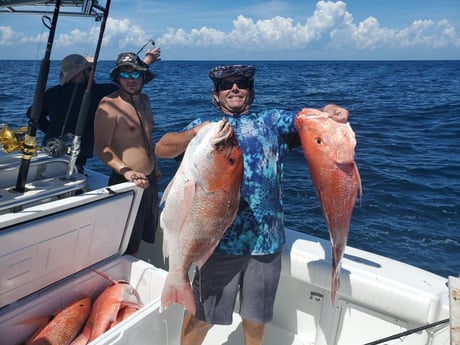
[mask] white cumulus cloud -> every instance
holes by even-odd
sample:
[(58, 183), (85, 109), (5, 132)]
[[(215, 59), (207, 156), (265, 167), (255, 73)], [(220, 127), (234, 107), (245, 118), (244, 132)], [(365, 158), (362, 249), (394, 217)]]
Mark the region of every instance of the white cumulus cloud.
[[(415, 48), (434, 51), (438, 49), (453, 49), (460, 48), (460, 38), (454, 25), (446, 19), (436, 21), (429, 18), (421, 18), (402, 28), (386, 27), (381, 25), (376, 16), (370, 16), (357, 23), (343, 1), (333, 1), (319, 0), (313, 13), (305, 13), (305, 21), (298, 21), (286, 16), (276, 16), (256, 20), (242, 13), (232, 20), (230, 28), (225, 30), (215, 27), (205, 26), (188, 29), (180, 27), (169, 27), (156, 38), (156, 44), (166, 50), (179, 52), (196, 48), (193, 52), (194, 57), (201, 58), (211, 53), (225, 57), (224, 52), (244, 51), (261, 53), (268, 52), (278, 52), (278, 57), (286, 51), (333, 51), (337, 52), (352, 51), (358, 54), (364, 51), (369, 52), (379, 50), (399, 50), (409, 52)], [(138, 25), (128, 19), (108, 18), (102, 47), (107, 51), (116, 52), (139, 49), (151, 38), (147, 28)], [(86, 29), (74, 29), (56, 36), (55, 46), (68, 49), (85, 47), (89, 44), (95, 44), (99, 31), (99, 26)], [(0, 47), (18, 46), (23, 43), (46, 42), (47, 34), (27, 36), (7, 26), (0, 26)]]

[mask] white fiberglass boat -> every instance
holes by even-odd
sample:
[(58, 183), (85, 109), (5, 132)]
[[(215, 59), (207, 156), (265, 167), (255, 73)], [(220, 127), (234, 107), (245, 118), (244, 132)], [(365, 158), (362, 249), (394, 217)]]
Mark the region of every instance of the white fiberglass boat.
[[(46, 315), (52, 315), (69, 303), (85, 295), (95, 297), (111, 283), (96, 272), (102, 272), (116, 280), (127, 280), (137, 290), (143, 305), (138, 311), (96, 339), (90, 344), (146, 344), (179, 345), (183, 310), (179, 304), (162, 311), (160, 297), (167, 271), (161, 252), (161, 229), (154, 245), (143, 244), (137, 257), (122, 255), (126, 248), (142, 191), (129, 182), (107, 187), (107, 177), (91, 170), (85, 170), (85, 175), (77, 173), (72, 165), (72, 156), (51, 157), (44, 151), (32, 152), (23, 149), (23, 154), (7, 153), (0, 155), (0, 344), (11, 345), (23, 343), (37, 328), (30, 320)], [(448, 286), (448, 279), (400, 262), (351, 247), (347, 248), (342, 262), (341, 285), (337, 293), (336, 302), (332, 304), (330, 291), (331, 271), (330, 242), (291, 230), (287, 230), (287, 242), (283, 254), (283, 268), (275, 307), (274, 320), (268, 325), (264, 345), (356, 345), (361, 344), (458, 345), (458, 290)], [(205, 339), (205, 345), (243, 344), (240, 318), (236, 312), (232, 326), (214, 326)], [(1, 144), (10, 151), (16, 146), (29, 143), (20, 136), (31, 134), (3, 126), (0, 133)], [(100, 6), (97, 1), (69, 1), (80, 6), (88, 16), (97, 10), (108, 11), (108, 7)], [(12, 10), (16, 4), (39, 3), (44, 1), (1, 1), (0, 6)], [(458, 280), (450, 278), (451, 286)]]
[[(143, 244), (137, 258), (121, 255), (126, 248), (140, 196), (140, 190), (130, 182), (106, 188), (106, 177), (90, 170), (84, 175), (77, 174), (70, 180), (66, 178), (66, 160), (62, 158), (37, 157), (31, 168), (36, 179), (27, 183), (27, 192), (18, 195), (12, 190), (11, 179), (3, 178), (13, 171), (17, 172), (20, 157), (16, 155), (16, 165), (13, 157), (8, 157), (6, 164), (0, 164), (2, 213), (0, 217), (0, 332), (3, 344), (18, 344), (34, 331), (34, 327), (25, 321), (44, 315), (51, 315), (68, 303), (83, 295), (95, 296), (110, 283), (93, 271), (101, 271), (118, 280), (127, 280), (138, 290), (144, 306), (136, 313), (95, 340), (93, 344), (151, 344), (151, 339), (159, 339), (161, 344), (179, 344), (183, 308), (179, 304), (160, 312), (160, 296), (167, 271), (161, 255), (161, 230), (156, 245)], [(287, 230), (288, 242), (283, 253), (283, 269), (276, 302), (275, 317), (268, 328), (264, 344), (328, 345), (333, 344), (365, 344), (395, 335), (399, 337), (374, 344), (421, 344), (450, 345), (449, 308), (449, 293), (447, 279), (409, 265), (348, 246), (343, 260), (340, 286), (335, 304), (331, 303), (330, 290), (331, 269), (329, 241)], [(204, 344), (243, 344), (239, 315), (235, 313), (233, 326), (215, 326), (208, 335)], [(29, 192), (32, 202), (24, 202)], [(37, 197), (43, 192), (44, 201)], [(403, 333), (415, 329), (419, 331)]]

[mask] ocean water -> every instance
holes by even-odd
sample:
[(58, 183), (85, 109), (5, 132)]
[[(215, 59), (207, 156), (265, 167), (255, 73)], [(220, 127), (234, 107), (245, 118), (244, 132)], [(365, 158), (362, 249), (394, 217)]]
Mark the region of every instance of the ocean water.
[[(256, 98), (252, 108), (255, 111), (271, 108), (297, 110), (303, 107), (321, 107), (328, 103), (335, 103), (347, 107), (350, 113), (349, 121), (357, 136), (356, 161), (362, 178), (363, 196), (354, 209), (350, 228), (349, 245), (409, 263), (443, 276), (459, 276), (460, 269), (460, 61), (249, 61), (256, 66)], [(207, 75), (209, 69), (215, 65), (230, 63), (221, 61), (159, 61), (152, 68), (157, 77), (143, 89), (151, 98), (156, 124), (153, 135), (155, 141), (166, 132), (179, 130), (196, 117), (215, 111), (210, 102), (211, 83)], [(285, 221), (287, 227), (328, 239), (328, 233), (301, 149), (291, 151), (285, 171), (284, 184)], [(27, 125), (25, 111), (32, 102), (40, 61), (5, 61), (0, 61), (0, 123), (7, 122), (13, 127)], [(163, 189), (174, 174), (178, 164), (172, 160), (158, 159), (162, 174), (160, 185)], [(96, 78), (98, 82), (109, 82), (108, 74), (113, 65), (112, 61), (102, 61), (98, 64)], [(52, 61), (47, 85), (55, 85), (58, 80), (59, 61)], [(109, 172), (95, 157), (88, 166), (103, 172)]]

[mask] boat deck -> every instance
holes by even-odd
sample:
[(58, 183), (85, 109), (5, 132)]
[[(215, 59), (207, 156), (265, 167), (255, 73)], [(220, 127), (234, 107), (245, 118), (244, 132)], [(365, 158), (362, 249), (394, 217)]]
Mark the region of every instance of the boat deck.
[[(398, 344), (402, 341), (397, 335), (409, 332), (404, 338), (404, 343), (417, 345), (436, 344), (448, 345), (445, 340), (449, 338), (449, 326), (444, 322), (439, 326), (423, 331), (412, 331), (422, 326), (449, 318), (448, 299), (445, 279), (392, 260), (348, 247), (343, 268), (345, 274), (342, 282), (340, 298), (333, 307), (328, 292), (330, 269), (324, 257), (327, 246), (318, 239), (312, 239), (305, 236), (304, 241), (293, 241), (294, 232), (288, 232), (290, 255), (284, 262), (285, 273), (279, 287), (274, 321), (268, 324), (264, 341), (264, 345), (318, 345), (335, 344), (339, 345), (362, 344), (383, 340), (392, 336), (392, 340), (386, 344)], [(209, 332), (204, 341), (203, 345), (229, 345), (244, 344), (241, 319), (238, 314), (234, 313), (233, 325), (227, 326), (214, 326)], [(161, 247), (163, 233), (158, 231), (155, 245), (142, 242), (140, 250), (136, 256), (158, 267), (167, 269), (163, 262)], [(395, 279), (395, 272), (404, 272), (403, 276), (397, 276), (400, 280)], [(398, 308), (402, 304), (406, 308)]]
[[(239, 345), (244, 344), (244, 340), (243, 336), (241, 318), (238, 313), (234, 313), (233, 320), (233, 324), (230, 326), (220, 326), (216, 325), (212, 327), (202, 345), (214, 345), (218, 344), (227, 345)], [(310, 345), (310, 343), (302, 339), (298, 336), (272, 324), (268, 324), (264, 340), (264, 345), (278, 345), (282, 344), (297, 345)]]

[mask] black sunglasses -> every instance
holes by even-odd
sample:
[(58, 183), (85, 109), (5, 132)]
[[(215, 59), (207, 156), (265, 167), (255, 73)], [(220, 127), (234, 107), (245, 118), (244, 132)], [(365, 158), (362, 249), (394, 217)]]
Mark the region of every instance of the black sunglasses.
[(223, 79), (225, 80), (220, 81), (217, 88), (219, 91), (232, 89), (234, 84), (236, 84), (239, 89), (249, 89), (251, 85), (251, 82), (247, 79), (227, 80)]

